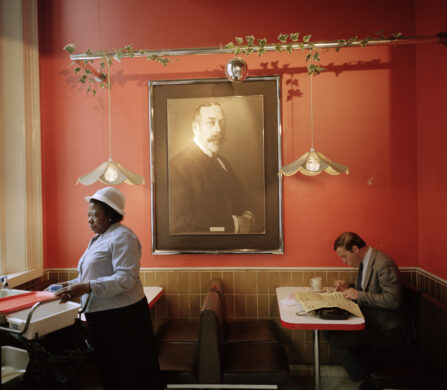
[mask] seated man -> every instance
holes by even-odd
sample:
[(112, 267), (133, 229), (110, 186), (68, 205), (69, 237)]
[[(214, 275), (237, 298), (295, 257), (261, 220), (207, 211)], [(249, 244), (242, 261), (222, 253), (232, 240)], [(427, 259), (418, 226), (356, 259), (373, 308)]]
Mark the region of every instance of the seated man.
[[(334, 241), (334, 250), (344, 263), (353, 267), (359, 267), (356, 284), (354, 286), (343, 280), (333, 282), (338, 291), (342, 291), (344, 297), (356, 301), (359, 305), (365, 318), (365, 329), (361, 331), (329, 331), (325, 333), (331, 347), (339, 358), (351, 380), (355, 382), (366, 381), (366, 374), (356, 359), (353, 349), (361, 347), (368, 348), (380, 346), (391, 346), (402, 345), (403, 339), (404, 314), (401, 308), (401, 299), (402, 289), (396, 264), (384, 253), (366, 245), (365, 241), (355, 233), (345, 231)], [(359, 389), (368, 389), (366, 382), (362, 382)]]

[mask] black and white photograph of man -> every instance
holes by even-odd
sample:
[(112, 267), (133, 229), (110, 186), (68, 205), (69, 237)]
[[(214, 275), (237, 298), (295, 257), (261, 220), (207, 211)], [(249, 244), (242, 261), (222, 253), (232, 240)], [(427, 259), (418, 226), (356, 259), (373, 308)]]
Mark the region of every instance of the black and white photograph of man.
[(168, 148), (169, 206), (169, 234), (174, 235), (247, 234), (263, 234), (265, 230), (265, 213), (263, 96), (262, 95), (207, 98), (167, 99), (168, 131)]

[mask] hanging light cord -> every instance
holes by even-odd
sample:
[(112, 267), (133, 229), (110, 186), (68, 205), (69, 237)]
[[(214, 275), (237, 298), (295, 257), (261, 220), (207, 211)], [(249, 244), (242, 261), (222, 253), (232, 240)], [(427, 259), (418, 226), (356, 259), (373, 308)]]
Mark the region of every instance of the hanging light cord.
[(314, 132), (313, 113), (313, 74), (311, 74), (310, 77), (310, 103), (311, 123), (311, 147), (313, 151), (314, 149)]
[(108, 61), (108, 57), (106, 61), (107, 63), (107, 83), (106, 87), (108, 91), (108, 117), (109, 137), (109, 159), (112, 159), (112, 143), (111, 122), (111, 95), (110, 88), (111, 90), (110, 75), (110, 70)]

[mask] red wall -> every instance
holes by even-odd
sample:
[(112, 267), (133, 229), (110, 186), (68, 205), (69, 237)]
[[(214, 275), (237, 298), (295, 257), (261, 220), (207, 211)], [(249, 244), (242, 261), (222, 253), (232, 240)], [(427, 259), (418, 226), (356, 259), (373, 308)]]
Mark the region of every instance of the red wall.
[[(417, 124), (418, 152), (419, 162), (418, 167), (419, 243), (419, 263), (422, 268), (446, 279), (447, 275), (447, 241), (445, 237), (447, 230), (447, 186), (446, 182), (447, 162), (445, 156), (447, 148), (447, 119), (446, 115), (447, 91), (447, 46), (437, 45), (428, 45), (417, 47)], [(440, 0), (425, 1), (419, 0), (416, 3), (416, 31), (418, 35), (432, 35), (447, 30), (447, 2)]]
[[(283, 190), (285, 255), (199, 255), (151, 256), (150, 223), (150, 184), (148, 121), (148, 80), (183, 78), (223, 77), (223, 66), (232, 55), (179, 57), (166, 67), (142, 59), (124, 60), (112, 67), (112, 105), (113, 157), (127, 168), (145, 176), (145, 186), (118, 185), (128, 200), (125, 223), (136, 231), (144, 246), (143, 267), (221, 267), (288, 267), (341, 266), (331, 248), (334, 238), (344, 230), (357, 231), (371, 244), (390, 253), (400, 266), (418, 266), (418, 250), (419, 218), (429, 226), (432, 217), (418, 212), (418, 153), (428, 154), (417, 142), (421, 135), (416, 129), (421, 120), (415, 110), (423, 105), (416, 89), (416, 47), (406, 46), (347, 49), (322, 53), (322, 65), (328, 65), (328, 71), (314, 79), (315, 147), (333, 160), (350, 166), (350, 176), (331, 176), (324, 174), (311, 178), (300, 175), (285, 177)], [(115, 48), (131, 43), (137, 48), (159, 49), (215, 46), (249, 34), (275, 41), (278, 33), (300, 31), (318, 41), (369, 35), (381, 30), (414, 35), (414, 5), (412, 0), (290, 2), (278, 0), (274, 5), (267, 1), (221, 2), (176, 0), (163, 2), (152, 0), (103, 0), (98, 3), (90, 0), (47, 0), (40, 2), (40, 51), (45, 259), (47, 267), (75, 267), (91, 236), (86, 219), (87, 205), (83, 198), (100, 188), (99, 184), (87, 187), (74, 185), (78, 176), (90, 171), (108, 158), (108, 143), (105, 94), (102, 90), (97, 97), (88, 96), (73, 75), (68, 56), (61, 49), (66, 43), (75, 42), (79, 51)], [(309, 79), (306, 73), (303, 53), (247, 57), (250, 75), (282, 75), (282, 94), (283, 164), (291, 162), (310, 148)], [(445, 276), (447, 267), (423, 261), (434, 271)]]

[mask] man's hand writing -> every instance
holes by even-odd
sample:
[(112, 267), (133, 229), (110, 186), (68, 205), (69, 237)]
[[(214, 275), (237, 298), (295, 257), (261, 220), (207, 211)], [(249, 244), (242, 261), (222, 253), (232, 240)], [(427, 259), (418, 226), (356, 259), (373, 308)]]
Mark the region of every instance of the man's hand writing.
[(349, 283), (343, 280), (335, 280), (334, 283), (335, 288), (336, 286), (336, 291), (343, 291), (349, 289), (350, 287)]
[(357, 290), (353, 288), (351, 288), (344, 290), (342, 293), (344, 298), (346, 299), (357, 300), (358, 298), (358, 290)]

